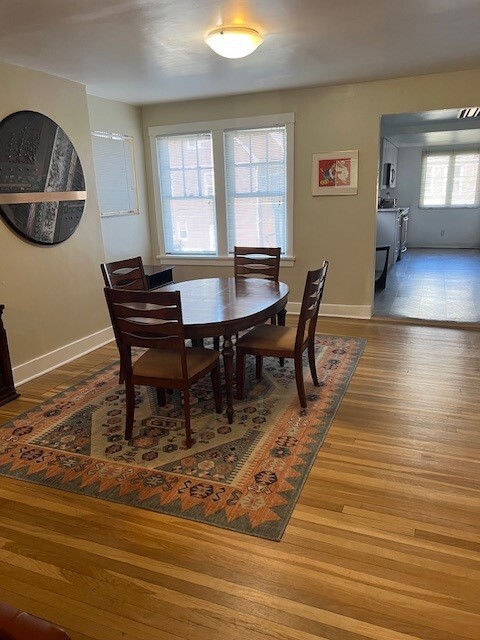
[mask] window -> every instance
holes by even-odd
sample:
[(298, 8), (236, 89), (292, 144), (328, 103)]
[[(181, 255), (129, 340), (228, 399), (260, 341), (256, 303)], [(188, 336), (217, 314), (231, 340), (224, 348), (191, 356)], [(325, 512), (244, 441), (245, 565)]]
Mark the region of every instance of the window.
[(159, 137), (157, 141), (157, 158), (161, 191), (164, 240), (166, 254), (216, 254), (216, 228), (212, 141), (210, 132), (195, 134)]
[(106, 216), (138, 213), (137, 195), (133, 147), (133, 139), (129, 136), (118, 134), (94, 131), (92, 137), (93, 155), (96, 179), (98, 199), (101, 216)]
[(478, 150), (463, 151), (453, 150), (438, 152), (424, 152), (422, 160), (422, 175), (420, 197), (420, 207), (447, 207), (454, 208), (479, 206), (479, 182), (480, 174), (479, 170), (480, 154)]
[(277, 126), (269, 128), (225, 131), (226, 206), (227, 212), (228, 244), (229, 253), (233, 253), (234, 246), (262, 246), (271, 247), (280, 246), (285, 254), (286, 242), (286, 126)]
[(154, 173), (160, 248), (162, 253), (159, 258), (168, 256), (218, 258), (231, 255), (235, 246), (281, 246), (283, 256), (292, 256), (293, 154), (293, 114), (150, 128), (152, 156), (156, 162)]

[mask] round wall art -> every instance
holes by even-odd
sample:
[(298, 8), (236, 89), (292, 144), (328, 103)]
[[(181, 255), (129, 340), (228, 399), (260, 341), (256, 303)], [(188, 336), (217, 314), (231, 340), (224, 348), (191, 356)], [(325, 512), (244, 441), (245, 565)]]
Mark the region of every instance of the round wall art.
[(67, 134), (54, 121), (42, 114), (31, 111), (21, 111), (10, 115), (0, 122), (0, 213), (9, 226), (23, 237), (33, 242), (45, 245), (58, 244), (70, 237), (77, 227), (83, 214), (86, 196), (84, 175), (78, 155)]

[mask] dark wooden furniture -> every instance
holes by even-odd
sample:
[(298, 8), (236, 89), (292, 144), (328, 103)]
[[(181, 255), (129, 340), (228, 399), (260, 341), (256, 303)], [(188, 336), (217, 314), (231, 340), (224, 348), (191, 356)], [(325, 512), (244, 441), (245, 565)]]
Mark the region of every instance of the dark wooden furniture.
[(0, 406), (19, 397), (19, 395), (15, 389), (9, 352), (6, 332), (2, 320), (2, 314), (4, 309), (4, 305), (0, 305)]
[[(260, 277), (277, 281), (279, 280), (280, 259), (281, 253), (281, 247), (242, 247), (234, 246), (234, 274), (236, 278), (249, 277)], [(274, 316), (270, 319), (272, 324), (276, 324), (278, 319), (278, 325), (285, 325), (286, 309), (281, 309), (276, 316)], [(283, 366), (284, 362), (284, 358), (280, 358), (280, 365)]]
[(376, 247), (376, 252), (385, 252), (385, 259), (383, 269), (375, 273), (375, 291), (385, 289), (386, 285), (387, 275), (389, 263), (389, 259), (390, 245), (380, 246)]
[[(183, 393), (186, 436), (186, 447), (190, 448), (193, 443), (191, 435), (189, 389), (193, 383), (210, 372), (214, 391), (215, 407), (218, 413), (222, 412), (219, 355), (216, 350), (194, 347), (186, 348), (185, 344), (180, 293), (163, 291), (149, 292), (116, 289), (105, 287), (105, 294), (120, 354), (121, 363), (125, 378), (126, 398), (126, 416), (125, 439), (130, 440), (132, 436), (135, 404), (135, 392), (134, 385), (142, 385), (157, 388), (157, 395), (160, 406), (165, 406), (165, 389), (180, 389)], [(148, 350), (132, 363), (131, 347), (141, 347)]]
[(315, 365), (315, 331), (319, 308), (324, 288), (329, 263), (325, 261), (320, 269), (308, 271), (298, 324), (297, 328), (274, 325), (259, 325), (239, 338), (236, 348), (236, 372), (237, 398), (241, 400), (244, 396), (244, 384), (245, 358), (246, 354), (252, 354), (256, 356), (256, 372), (257, 378), (261, 377), (263, 356), (294, 358), (297, 389), (300, 403), (303, 408), (307, 407), (303, 376), (302, 358), (304, 350), (308, 349), (308, 357), (312, 378), (315, 386), (319, 386)]
[(101, 269), (106, 287), (111, 287), (130, 290), (148, 290), (148, 285), (144, 270), (142, 258), (140, 256), (132, 258), (101, 264)]
[[(281, 249), (280, 247), (244, 247), (234, 246), (234, 274), (236, 278), (257, 277), (272, 280), (278, 282), (279, 276)], [(286, 310), (281, 310), (278, 315), (279, 317), (279, 324), (285, 324)], [(273, 325), (276, 323), (276, 318), (274, 315), (271, 320)]]
[(222, 353), (224, 359), (227, 403), (227, 416), (229, 423), (233, 423), (233, 357), (234, 353), (232, 338), (236, 333), (266, 321), (285, 307), (287, 301), (289, 290), (285, 283), (253, 278), (207, 278), (176, 283), (163, 287), (161, 291), (173, 291), (178, 290), (181, 294), (185, 337), (193, 339), (220, 336), (224, 337)]
[(71, 635), (56, 625), (45, 620), (32, 615), (3, 602), (0, 602), (0, 640), (69, 640)]
[(275, 281), (279, 281), (279, 272), (281, 248), (277, 247), (273, 248), (269, 247), (244, 247), (234, 246), (234, 274), (236, 278), (255, 277), (261, 277)]
[(141, 290), (151, 290), (173, 282), (173, 266), (144, 265), (141, 256), (102, 264), (101, 268), (105, 286), (117, 288)]
[[(234, 246), (234, 276), (239, 279), (255, 277), (277, 281), (278, 283), (279, 275), (281, 248), (277, 247), (273, 248), (269, 247), (246, 247)], [(285, 324), (286, 311), (282, 309), (279, 313), (279, 324)], [(219, 349), (220, 337), (214, 337), (214, 348)], [(272, 325), (276, 323), (276, 315), (271, 318)]]
[(160, 265), (144, 265), (144, 272), (146, 277), (148, 289), (150, 290), (155, 289), (174, 282), (173, 277), (173, 266)]

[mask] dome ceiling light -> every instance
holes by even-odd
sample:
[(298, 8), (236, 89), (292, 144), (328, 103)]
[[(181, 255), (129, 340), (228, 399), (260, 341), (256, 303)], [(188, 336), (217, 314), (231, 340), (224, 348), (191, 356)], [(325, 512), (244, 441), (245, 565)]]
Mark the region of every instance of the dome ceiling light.
[(258, 31), (251, 28), (240, 26), (231, 26), (229, 27), (221, 27), (210, 32), (207, 36), (205, 40), (212, 50), (221, 56), (228, 58), (242, 58), (252, 53), (263, 42), (263, 38)]

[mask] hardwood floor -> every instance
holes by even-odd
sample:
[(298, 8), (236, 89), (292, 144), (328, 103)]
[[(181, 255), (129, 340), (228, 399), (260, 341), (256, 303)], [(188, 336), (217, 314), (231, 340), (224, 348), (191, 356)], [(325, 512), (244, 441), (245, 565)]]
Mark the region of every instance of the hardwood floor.
[[(0, 477), (0, 599), (65, 626), (74, 639), (229, 640), (459, 640), (480, 638), (480, 427), (479, 410), (480, 366), (480, 331), (379, 322), (320, 318), (318, 331), (367, 337), (367, 347), (301, 495), (281, 543), (267, 541), (184, 520)], [(23, 386), (20, 399), (0, 408), (0, 420), (6, 420), (67, 387), (117, 356), (113, 346), (107, 346)]]

